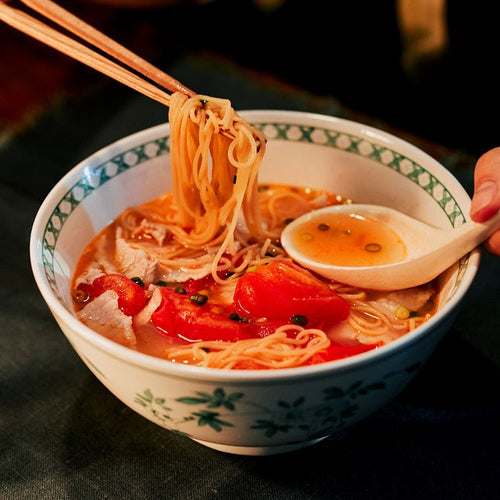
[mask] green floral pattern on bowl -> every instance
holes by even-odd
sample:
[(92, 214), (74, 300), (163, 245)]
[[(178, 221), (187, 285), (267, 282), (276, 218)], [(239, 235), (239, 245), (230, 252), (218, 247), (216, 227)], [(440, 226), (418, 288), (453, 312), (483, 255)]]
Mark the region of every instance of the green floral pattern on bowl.
[[(197, 422), (198, 426), (208, 427), (216, 434), (235, 426), (238, 419), (242, 414), (246, 419), (250, 415), (254, 415), (253, 423), (249, 424), (249, 430), (260, 432), (265, 438), (272, 439), (278, 434), (286, 434), (293, 431), (303, 433), (305, 441), (312, 440), (331, 433), (349, 424), (357, 419), (362, 399), (369, 396), (375, 391), (385, 391), (389, 379), (400, 376), (407, 377), (417, 371), (423, 363), (417, 361), (404, 369), (388, 373), (379, 380), (366, 383), (359, 379), (345, 387), (334, 385), (323, 388), (321, 401), (310, 403), (307, 395), (295, 396), (293, 400), (280, 399), (274, 402), (273, 406), (265, 407), (252, 401), (242, 392), (231, 392), (221, 387), (215, 388), (212, 393), (199, 392), (172, 400), (166, 397), (154, 395), (150, 389), (146, 389), (135, 397), (135, 403), (147, 410), (149, 419), (174, 432), (191, 438), (191, 433), (181, 430), (187, 423)], [(189, 413), (175, 411), (174, 406), (178, 403), (196, 408)], [(183, 417), (175, 417), (180, 413)]]

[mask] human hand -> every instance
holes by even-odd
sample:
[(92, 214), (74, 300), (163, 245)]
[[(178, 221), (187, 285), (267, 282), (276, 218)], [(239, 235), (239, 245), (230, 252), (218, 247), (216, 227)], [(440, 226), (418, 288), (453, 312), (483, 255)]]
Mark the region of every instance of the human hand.
[[(484, 222), (500, 210), (500, 146), (488, 151), (480, 157), (476, 164), (474, 174), (474, 193), (472, 199), (470, 214), (472, 219), (477, 222)], [(500, 256), (500, 230), (498, 230), (485, 242), (485, 247), (491, 252)]]

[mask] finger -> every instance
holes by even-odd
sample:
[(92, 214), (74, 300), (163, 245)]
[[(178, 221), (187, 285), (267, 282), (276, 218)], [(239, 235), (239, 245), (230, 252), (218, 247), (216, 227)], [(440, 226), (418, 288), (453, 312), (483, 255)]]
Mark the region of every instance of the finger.
[(498, 231), (492, 235), (485, 243), (484, 245), (487, 250), (492, 253), (500, 256), (500, 231)]
[(500, 147), (491, 150), (480, 157), (476, 165), (474, 173), (474, 192), (472, 200), (470, 213), (472, 219), (478, 222), (482, 222), (488, 219), (498, 211), (500, 207)]

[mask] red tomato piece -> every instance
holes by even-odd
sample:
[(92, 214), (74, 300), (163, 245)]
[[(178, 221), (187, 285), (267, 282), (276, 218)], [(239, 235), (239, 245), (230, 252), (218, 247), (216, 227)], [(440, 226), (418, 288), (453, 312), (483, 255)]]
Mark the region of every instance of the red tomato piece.
[(254, 361), (249, 359), (245, 359), (247, 360), (240, 360), (236, 362), (232, 368), (232, 369), (237, 370), (261, 370), (266, 369), (268, 368), (264, 366), (256, 361)]
[(317, 364), (349, 357), (375, 349), (379, 344), (363, 345), (364, 344), (353, 345), (343, 345), (332, 342), (326, 350), (316, 354), (310, 359), (308, 364)]
[(264, 321), (253, 321), (244, 324), (244, 328), (247, 332), (251, 333), (253, 337), (265, 337), (274, 333), (278, 328), (286, 323), (286, 321), (280, 320), (266, 320)]
[(316, 327), (323, 325), (330, 325), (347, 317), (350, 308), (349, 304), (329, 288), (327, 284), (317, 278), (310, 272), (292, 263), (285, 261), (278, 261), (258, 267), (255, 271), (248, 272), (238, 280), (235, 291), (234, 298), (236, 310), (239, 314), (253, 319), (264, 318), (271, 320), (280, 319), (285, 323), (290, 321), (293, 316), (302, 315), (308, 319), (307, 327)]
[(144, 289), (132, 280), (120, 274), (108, 274), (97, 277), (90, 285), (81, 284), (77, 288), (83, 290), (88, 294), (90, 299), (97, 297), (108, 290), (112, 290), (116, 292), (118, 296), (118, 306), (125, 315), (133, 316), (139, 312), (144, 306), (146, 301), (146, 297)]
[(168, 336), (179, 338), (188, 342), (220, 340), (225, 341), (235, 341), (253, 337), (245, 328), (245, 324), (228, 318), (226, 309), (222, 313), (214, 311), (209, 304), (201, 305), (194, 304), (187, 295), (182, 295), (169, 288), (161, 288), (162, 301), (159, 307), (152, 315), (152, 323)]
[(211, 275), (205, 277), (197, 280), (191, 279), (184, 283), (179, 285), (182, 289), (183, 287), (186, 291), (186, 295), (189, 296), (200, 292), (201, 291), (210, 289), (214, 284), (214, 280)]

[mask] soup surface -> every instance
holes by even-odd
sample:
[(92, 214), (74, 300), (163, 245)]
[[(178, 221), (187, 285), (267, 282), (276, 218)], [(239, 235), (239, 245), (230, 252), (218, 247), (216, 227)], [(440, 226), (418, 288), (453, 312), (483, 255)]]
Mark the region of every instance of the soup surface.
[[(334, 204), (351, 202), (338, 195), (321, 190), (282, 185), (259, 185), (258, 201), (267, 236), (259, 242), (249, 237), (243, 221), (238, 222), (236, 243), (213, 266), (217, 247), (188, 248), (176, 239), (176, 206), (171, 193), (125, 211), (90, 242), (84, 250), (75, 269), (72, 286), (76, 314), (84, 323), (108, 338), (136, 350), (174, 362), (227, 369), (258, 369), (281, 368), (326, 362), (378, 348), (417, 327), (434, 313), (437, 291), (434, 282), (414, 289), (383, 293), (350, 287), (318, 277), (292, 262), (280, 245), (280, 231), (292, 220), (312, 210)], [(366, 265), (360, 254), (389, 254), (391, 258), (400, 258), (405, 252), (396, 236), (373, 228), (372, 222), (348, 219), (321, 221), (329, 228), (305, 227), (302, 234), (311, 234), (310, 247), (324, 258), (337, 254), (351, 264)], [(357, 243), (350, 247), (344, 243), (355, 239)], [(372, 251), (378, 244), (384, 250)]]

